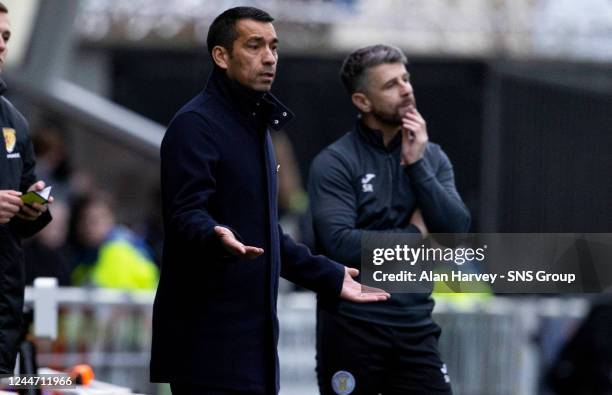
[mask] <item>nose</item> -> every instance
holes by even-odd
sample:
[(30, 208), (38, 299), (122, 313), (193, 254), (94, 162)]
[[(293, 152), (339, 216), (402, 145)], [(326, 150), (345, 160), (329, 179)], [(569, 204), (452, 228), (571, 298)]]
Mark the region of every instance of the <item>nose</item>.
[(410, 82), (408, 81), (402, 81), (402, 86), (401, 84), (402, 90), (401, 94), (402, 96), (411, 95), (413, 92), (413, 88)]
[(262, 60), (265, 65), (272, 65), (276, 64), (277, 60), (277, 58), (275, 52), (270, 48), (268, 47), (267, 46), (263, 55), (263, 59)]

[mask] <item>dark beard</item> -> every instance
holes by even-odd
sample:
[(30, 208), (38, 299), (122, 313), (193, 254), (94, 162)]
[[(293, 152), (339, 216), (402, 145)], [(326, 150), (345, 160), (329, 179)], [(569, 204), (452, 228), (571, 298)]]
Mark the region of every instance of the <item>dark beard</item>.
[(398, 113), (392, 114), (384, 113), (376, 110), (372, 112), (372, 116), (379, 122), (386, 125), (396, 127), (401, 127), (402, 123), (401, 117)]

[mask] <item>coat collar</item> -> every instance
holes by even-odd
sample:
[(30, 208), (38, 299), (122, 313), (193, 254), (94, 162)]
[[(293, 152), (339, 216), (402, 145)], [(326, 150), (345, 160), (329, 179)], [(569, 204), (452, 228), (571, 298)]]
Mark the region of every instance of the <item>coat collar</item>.
[(253, 117), (261, 121), (275, 131), (282, 129), (294, 116), (290, 109), (285, 106), (273, 95), (269, 92), (262, 93), (254, 91), (228, 78), (223, 70), (215, 66), (209, 78), (205, 91), (222, 97), (228, 106), (232, 107), (241, 113), (249, 117)]
[(363, 141), (368, 144), (375, 147), (388, 152), (393, 152), (401, 146), (402, 136), (399, 131), (395, 136), (390, 142), (388, 146), (385, 146), (382, 133), (381, 131), (369, 128), (363, 121), (361, 118), (357, 122), (356, 129), (358, 134)]

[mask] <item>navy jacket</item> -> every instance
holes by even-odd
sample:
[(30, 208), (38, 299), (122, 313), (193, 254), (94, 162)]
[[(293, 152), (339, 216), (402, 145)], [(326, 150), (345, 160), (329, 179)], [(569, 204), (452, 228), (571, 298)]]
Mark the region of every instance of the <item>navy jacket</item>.
[[(13, 373), (18, 348), (22, 333), (22, 321), (25, 281), (25, 260), (21, 243), (22, 238), (31, 236), (48, 224), (51, 220), (51, 214), (47, 211), (35, 221), (26, 221), (14, 216), (7, 224), (0, 224), (0, 374)], [(14, 190), (24, 192), (37, 181), (35, 173), (35, 159), (26, 121), (19, 111), (6, 99), (2, 96), (6, 90), (6, 85), (0, 79), (0, 125), (3, 134), (2, 139), (4, 143), (0, 149), (0, 190)]]
[[(215, 68), (204, 91), (183, 107), (170, 123), (161, 146), (161, 177), (165, 238), (160, 281), (154, 305), (151, 380), (157, 382), (191, 383), (214, 388), (272, 394), (278, 392), (278, 359), (276, 351), (279, 330), (276, 314), (276, 306), (279, 275), (314, 291), (335, 295), (340, 293), (345, 267), (322, 256), (313, 256), (305, 246), (297, 244), (282, 232), (277, 221), (277, 167), (267, 126), (279, 130), (293, 115), (270, 94), (258, 95), (228, 79), (221, 70)], [(254, 261), (227, 256), (214, 231), (215, 225), (227, 226), (247, 245), (262, 247), (266, 252)]]
[[(386, 233), (412, 233), (419, 232), (418, 228), (410, 223), (410, 218), (416, 207), (420, 208), (430, 233), (461, 233), (469, 231), (470, 215), (455, 187), (453, 168), (447, 156), (437, 144), (429, 142), (422, 159), (409, 166), (400, 166), (401, 132), (385, 147), (381, 132), (367, 128), (362, 122), (357, 122), (356, 127), (321, 152), (312, 163), (308, 187), (315, 238), (316, 250), (349, 266), (361, 268), (361, 237), (369, 232)], [(402, 326), (422, 326), (430, 323), (433, 301), (428, 294), (405, 294), (395, 294), (385, 302), (370, 304), (359, 304), (337, 299), (319, 298), (319, 307), (361, 320), (387, 325)]]

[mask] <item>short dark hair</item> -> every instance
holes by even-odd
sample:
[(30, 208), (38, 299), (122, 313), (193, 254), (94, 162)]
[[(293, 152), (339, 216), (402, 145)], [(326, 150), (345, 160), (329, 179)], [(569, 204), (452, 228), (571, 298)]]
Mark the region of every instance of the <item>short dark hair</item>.
[(378, 44), (358, 49), (347, 56), (341, 68), (340, 76), (342, 81), (350, 95), (365, 88), (367, 79), (367, 75), (366, 71), (370, 68), (383, 64), (399, 63), (408, 64), (407, 58), (399, 48), (389, 45)]
[(229, 9), (217, 16), (209, 28), (207, 38), (207, 45), (209, 53), (212, 55), (212, 51), (215, 46), (222, 46), (231, 53), (233, 44), (237, 37), (236, 22), (242, 19), (250, 19), (261, 22), (272, 22), (274, 19), (266, 12), (260, 9), (252, 7), (246, 7), (242, 6)]
[(0, 13), (7, 13), (9, 12), (7, 7), (1, 2), (0, 3)]

